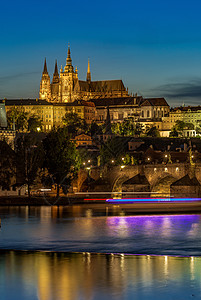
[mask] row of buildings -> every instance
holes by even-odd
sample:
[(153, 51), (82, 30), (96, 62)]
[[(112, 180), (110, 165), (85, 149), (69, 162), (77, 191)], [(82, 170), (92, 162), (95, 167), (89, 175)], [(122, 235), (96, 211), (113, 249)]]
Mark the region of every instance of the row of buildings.
[(63, 126), (63, 119), (66, 113), (75, 113), (89, 124), (95, 121), (99, 124), (105, 122), (107, 115), (107, 108), (109, 108), (111, 123), (120, 123), (127, 119), (131, 119), (136, 123), (141, 124), (142, 128), (146, 129), (155, 126), (159, 131), (161, 137), (169, 137), (171, 130), (178, 120), (194, 125), (189, 128), (184, 130), (184, 136), (189, 137), (195, 137), (199, 132), (199, 127), (201, 124), (201, 106), (193, 107), (179, 107), (171, 109), (164, 98), (151, 98), (147, 99), (137, 96), (130, 96), (126, 97), (93, 99), (89, 101), (81, 100), (76, 100), (72, 102), (64, 103), (54, 103), (39, 99), (23, 99), (3, 100), (1, 105), (5, 107), (7, 113), (14, 108), (19, 108), (25, 111), (30, 116), (38, 116), (42, 121), (43, 127), (43, 131), (48, 132), (55, 126)]
[(53, 126), (63, 126), (62, 120), (66, 113), (76, 113), (89, 124), (94, 121), (100, 124), (106, 121), (107, 113), (107, 108), (109, 108), (111, 123), (120, 123), (127, 119), (132, 119), (134, 123), (139, 123), (143, 129), (154, 127), (158, 129), (161, 137), (169, 137), (171, 130), (178, 120), (193, 124), (184, 130), (183, 135), (187, 137), (195, 137), (199, 132), (199, 126), (201, 123), (201, 107), (179, 107), (171, 109), (164, 98), (144, 98), (137, 95), (129, 95), (128, 91), (121, 80), (114, 80), (92, 81), (92, 77), (90, 69), (90, 64), (88, 60), (88, 68), (86, 76), (86, 81), (79, 80), (77, 67), (74, 71), (71, 57), (70, 48), (69, 46), (67, 56), (65, 68), (61, 67), (59, 73), (56, 61), (55, 68), (51, 81), (48, 71), (46, 59), (45, 60), (40, 84), (39, 99), (5, 99), (1, 105), (5, 105), (6, 113), (15, 108), (20, 108), (31, 116), (36, 115), (42, 122), (42, 130), (46, 132), (50, 131)]

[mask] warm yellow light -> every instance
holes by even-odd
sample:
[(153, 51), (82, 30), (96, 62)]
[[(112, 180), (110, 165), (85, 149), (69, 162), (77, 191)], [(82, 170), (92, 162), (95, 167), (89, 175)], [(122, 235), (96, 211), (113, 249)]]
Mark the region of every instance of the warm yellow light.
[(92, 161), (88, 160), (88, 164), (89, 163)]
[(40, 127), (37, 127), (37, 128), (38, 133), (41, 129)]
[(123, 156), (122, 161), (124, 161), (124, 157)]
[(124, 165), (122, 165), (121, 168), (122, 169), (126, 166)]
[(85, 165), (85, 162), (82, 164)]
[(110, 162), (114, 163), (114, 160), (113, 160)]
[(150, 158), (150, 157), (148, 157), (147, 159), (149, 162)]
[(168, 157), (166, 153), (165, 157), (167, 158)]

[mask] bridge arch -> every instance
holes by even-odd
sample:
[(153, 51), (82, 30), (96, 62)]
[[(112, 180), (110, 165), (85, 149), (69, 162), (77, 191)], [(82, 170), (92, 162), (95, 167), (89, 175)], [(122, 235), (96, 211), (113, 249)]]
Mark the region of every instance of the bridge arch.
[[(121, 192), (122, 194), (122, 185), (125, 181), (129, 179), (129, 175), (128, 177), (126, 174), (122, 174), (124, 175), (119, 175), (121, 176), (117, 177), (114, 183), (112, 188), (112, 192), (114, 193), (113, 195), (116, 196), (117, 196), (117, 195), (121, 197), (122, 196)], [(115, 191), (116, 192), (118, 193), (115, 195)]]
[(170, 196), (170, 188), (171, 184), (177, 180), (178, 179), (170, 174), (166, 173), (165, 176), (163, 176), (157, 179), (157, 181), (153, 184), (151, 189), (152, 195), (153, 196), (157, 195), (154, 193), (159, 193), (159, 196), (162, 197), (166, 196)]

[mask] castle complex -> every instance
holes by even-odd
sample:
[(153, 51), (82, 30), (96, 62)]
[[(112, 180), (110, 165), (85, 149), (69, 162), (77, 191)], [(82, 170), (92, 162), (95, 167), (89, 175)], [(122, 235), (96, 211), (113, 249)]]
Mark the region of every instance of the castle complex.
[(40, 85), (39, 99), (48, 101), (49, 102), (54, 102), (67, 103), (82, 99), (87, 101), (91, 99), (124, 97), (128, 96), (128, 92), (123, 84), (122, 80), (116, 80), (94, 81), (91, 80), (90, 64), (88, 59), (88, 68), (87, 72), (86, 81), (82, 81), (78, 79), (78, 70), (73, 67), (71, 58), (70, 47), (68, 47), (68, 53), (64, 70), (61, 65), (60, 75), (58, 71), (57, 60), (55, 66), (52, 82), (50, 82), (50, 77), (48, 73), (46, 59), (45, 60), (44, 67), (41, 80)]

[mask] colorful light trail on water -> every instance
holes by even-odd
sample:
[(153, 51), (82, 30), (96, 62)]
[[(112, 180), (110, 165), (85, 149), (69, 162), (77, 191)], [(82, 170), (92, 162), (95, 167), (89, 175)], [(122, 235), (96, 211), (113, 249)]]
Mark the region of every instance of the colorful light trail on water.
[(125, 198), (123, 199), (106, 199), (106, 202), (111, 203), (165, 203), (169, 202), (174, 203), (191, 202), (194, 202), (201, 201), (201, 198)]

